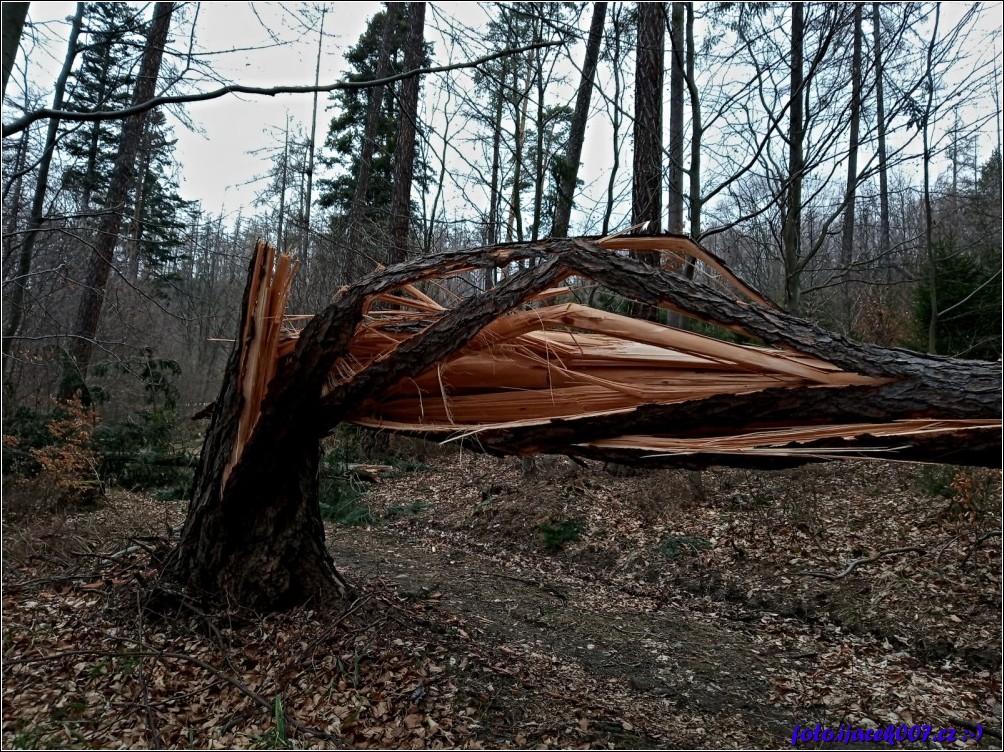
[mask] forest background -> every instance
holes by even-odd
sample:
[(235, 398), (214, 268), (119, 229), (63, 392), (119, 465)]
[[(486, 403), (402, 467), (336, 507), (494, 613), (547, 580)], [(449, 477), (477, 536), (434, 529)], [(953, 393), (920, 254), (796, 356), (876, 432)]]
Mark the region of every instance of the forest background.
[[(294, 313), (318, 311), (339, 287), (387, 261), (448, 249), (566, 234), (603, 234), (628, 228), (638, 217), (638, 166), (655, 165), (653, 228), (687, 231), (727, 260), (747, 281), (793, 312), (860, 339), (962, 357), (998, 358), (1001, 351), (1001, 36), (999, 4), (601, 3), (374, 4), (363, 14), (352, 5), (32, 3), (4, 93), (3, 218), (5, 470), (37, 472), (68, 416), (51, 398), (77, 395), (98, 410), (74, 430), (92, 451), (67, 474), (184, 494), (186, 476), (172, 458), (190, 457), (198, 443), (188, 417), (216, 396), (254, 238), (264, 237), (295, 253), (303, 263), (291, 300)], [(229, 83), (265, 87), (371, 81), (415, 68), (452, 66), (514, 50), (479, 65), (320, 94), (229, 95), (203, 103), (178, 102), (153, 109), (141, 120), (130, 168), (122, 168), (123, 128), (140, 120), (104, 116), (134, 102), (155, 31), (154, 12), (169, 7), (153, 93), (182, 99)], [(576, 103), (587, 66), (589, 29), (598, 22), (596, 72), (581, 131), (576, 135)], [(644, 86), (656, 86), (656, 109), (639, 109)], [(563, 198), (573, 200), (567, 227), (554, 224)], [(44, 107), (64, 112), (63, 118), (22, 118)], [(637, 77), (655, 59), (658, 75)]]

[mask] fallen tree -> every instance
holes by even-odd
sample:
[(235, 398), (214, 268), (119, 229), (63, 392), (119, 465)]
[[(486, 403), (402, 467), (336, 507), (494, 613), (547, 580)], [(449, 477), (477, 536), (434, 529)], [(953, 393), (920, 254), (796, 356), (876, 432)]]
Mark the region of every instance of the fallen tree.
[[(268, 609), (346, 593), (347, 587), (326, 550), (317, 496), (321, 438), (341, 421), (376, 429), (465, 441), (473, 448), (496, 454), (554, 453), (654, 466), (777, 466), (851, 456), (997, 466), (1001, 448), (1001, 363), (963, 361), (858, 343), (782, 312), (742, 282), (720, 260), (684, 236), (551, 240), (438, 254), (380, 270), (341, 291), (325, 310), (314, 316), (286, 316), (285, 308), (296, 264), (259, 242), (249, 273), (237, 339), (205, 439), (187, 520), (169, 570), (182, 582), (248, 606)], [(588, 285), (760, 341), (754, 346), (626, 317), (573, 301)], [(626, 255), (633, 250), (696, 261), (708, 274), (702, 285), (667, 270), (643, 266)], [(472, 271), (497, 267), (509, 276), (490, 290), (471, 292)]]

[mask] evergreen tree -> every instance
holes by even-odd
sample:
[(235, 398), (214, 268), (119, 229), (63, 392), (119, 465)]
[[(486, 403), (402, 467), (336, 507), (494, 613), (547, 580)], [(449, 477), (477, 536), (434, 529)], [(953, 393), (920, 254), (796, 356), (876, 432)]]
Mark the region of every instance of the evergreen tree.
[[(159, 276), (179, 257), (183, 239), (182, 211), (187, 204), (178, 196), (177, 165), (173, 154), (176, 141), (162, 112), (156, 109), (147, 116), (137, 155), (136, 168), (136, 189), (125, 210), (127, 273), (135, 281), (141, 269), (146, 276)], [(73, 74), (67, 105), (71, 111), (89, 112), (123, 108), (130, 104), (137, 56), (142, 49), (145, 26), (135, 9), (121, 3), (102, 2), (89, 4), (85, 39), (79, 68)], [(120, 125), (113, 121), (97, 121), (92, 123), (68, 124), (61, 148), (70, 160), (63, 176), (63, 187), (75, 197), (81, 210), (86, 212), (104, 208), (121, 131)]]
[(948, 217), (939, 222), (941, 231), (927, 260), (928, 267), (915, 294), (914, 317), (920, 334), (924, 334), (932, 315), (932, 299), (938, 303), (935, 321), (936, 348), (939, 354), (990, 360), (999, 360), (1002, 351), (1001, 222), (1001, 154), (995, 151), (981, 169), (977, 181), (960, 195), (951, 194), (940, 201), (952, 212), (959, 213), (954, 222)]
[[(86, 42), (83, 46), (80, 67), (72, 74), (67, 105), (67, 110), (87, 112), (124, 108), (129, 105), (131, 94), (131, 69), (134, 62), (134, 50), (141, 48), (142, 40), (133, 9), (124, 4), (108, 2), (90, 3), (86, 17)], [(110, 121), (97, 121), (90, 123), (68, 124), (60, 149), (73, 160), (63, 175), (63, 186), (77, 197), (83, 212), (103, 204), (120, 129), (117, 123)]]
[[(397, 124), (400, 114), (399, 97), (401, 82), (380, 89), (342, 90), (333, 95), (334, 107), (338, 113), (331, 121), (321, 162), (328, 167), (340, 168), (335, 178), (320, 181), (319, 203), (323, 207), (335, 209), (339, 214), (347, 215), (353, 201), (368, 105), (373, 92), (382, 93), (380, 116), (376, 125), (370, 177), (365, 202), (365, 214), (371, 218), (385, 217), (392, 198), (393, 157), (396, 147)], [(372, 17), (358, 42), (345, 55), (350, 71), (346, 77), (347, 81), (362, 82), (376, 79), (381, 45), (387, 10), (382, 10)], [(398, 14), (391, 41), (388, 75), (400, 74), (404, 69), (404, 48), (408, 27), (407, 14)], [(417, 155), (414, 172), (415, 180), (423, 188), (427, 181), (427, 166)], [(429, 45), (425, 45), (426, 51), (421, 66), (430, 65)]]

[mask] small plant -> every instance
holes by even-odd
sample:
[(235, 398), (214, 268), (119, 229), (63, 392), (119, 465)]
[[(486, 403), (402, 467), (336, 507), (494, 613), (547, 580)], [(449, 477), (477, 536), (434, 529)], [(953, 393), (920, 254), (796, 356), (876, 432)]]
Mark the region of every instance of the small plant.
[(575, 518), (552, 523), (541, 523), (540, 529), (545, 547), (549, 552), (554, 553), (561, 549), (565, 543), (581, 540), (583, 529), (583, 523)]
[(285, 748), (290, 746), (287, 729), (287, 722), (283, 708), (281, 695), (277, 695), (274, 701), (273, 708), (273, 715), (274, 727), (267, 732), (257, 736), (258, 748), (265, 749), (270, 749)]
[(325, 454), (321, 461), (319, 489), (319, 501), (322, 517), (327, 520), (350, 526), (357, 525), (369, 525), (375, 521), (368, 505), (362, 502), (365, 492), (364, 487), (353, 481), (348, 471), (348, 464), (345, 454), (336, 450)]
[(709, 540), (705, 538), (689, 536), (668, 536), (661, 541), (659, 546), (659, 550), (668, 561), (672, 561), (680, 556), (695, 553), (700, 550), (705, 550), (711, 548), (711, 544)]
[(999, 506), (1001, 479), (1000, 471), (991, 469), (945, 466), (925, 466), (921, 471), (918, 479), (925, 492), (933, 498), (946, 500), (948, 505), (935, 515), (940, 519), (964, 520), (972, 524), (978, 523), (989, 513)]
[(387, 509), (385, 514), (388, 519), (392, 519), (398, 517), (403, 517), (414, 516), (420, 513), (429, 507), (429, 504), (419, 501), (413, 501), (404, 505), (398, 505), (392, 506)]
[(934, 497), (951, 498), (954, 494), (952, 483), (956, 473), (956, 468), (944, 465), (926, 465), (921, 468), (918, 479), (921, 486), (927, 495)]
[(340, 492), (329, 489), (328, 495), (321, 498), (320, 505), (322, 517), (327, 520), (348, 526), (360, 526), (373, 524), (374, 520), (370, 507), (366, 504), (361, 502), (358, 495), (350, 495), (344, 498), (340, 496)]
[[(60, 404), (53, 412), (46, 426), (49, 441), (40, 446), (30, 448), (26, 452), (38, 466), (43, 480), (52, 484), (57, 492), (65, 501), (89, 503), (101, 492), (101, 483), (98, 472), (99, 459), (93, 448), (92, 434), (97, 422), (96, 415), (77, 399)], [(9, 438), (5, 437), (4, 444), (8, 444)]]

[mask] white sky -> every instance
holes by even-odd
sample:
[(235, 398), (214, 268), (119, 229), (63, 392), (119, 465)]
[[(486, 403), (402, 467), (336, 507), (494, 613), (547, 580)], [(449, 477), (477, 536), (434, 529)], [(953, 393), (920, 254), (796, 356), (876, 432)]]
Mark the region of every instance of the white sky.
[[(214, 2), (200, 4), (179, 2), (172, 30), (174, 48), (186, 48), (197, 5), (196, 48), (202, 51), (247, 50), (211, 56), (214, 71), (229, 82), (260, 86), (313, 84), (318, 40), (317, 28), (308, 29), (303, 17), (326, 6), (320, 82), (340, 81), (345, 73), (343, 53), (359, 39), (368, 18), (380, 9), (380, 2), (292, 3)], [(217, 100), (186, 105), (187, 114), (197, 128), (192, 132), (169, 114), (178, 141), (176, 155), (182, 166), (181, 193), (184, 198), (201, 200), (203, 209), (213, 215), (223, 210), (230, 219), (243, 208), (245, 216), (256, 211), (251, 205), (271, 162), (269, 149), (281, 148), (283, 129), (289, 117), (291, 127), (309, 130), (312, 96), (240, 97), (229, 95)], [(36, 2), (30, 4), (29, 21), (49, 23), (36, 27), (37, 46), (28, 45), (28, 80), (51, 101), (51, 87), (65, 50), (66, 19), (74, 13), (74, 2)], [(426, 41), (433, 43), (435, 65), (467, 59), (461, 52), (451, 52), (440, 30), (454, 18), (465, 26), (475, 40), (488, 18), (478, 2), (430, 3), (427, 15)], [(610, 124), (602, 115), (589, 121), (580, 176), (595, 198), (604, 192), (604, 172), (611, 162)], [(997, 30), (995, 47), (1000, 56), (1000, 4), (988, 4), (981, 20), (988, 30)], [(316, 144), (322, 145), (332, 113), (324, 110), (329, 95), (320, 94)], [(943, 4), (944, 23), (951, 24), (965, 4), (954, 2)], [(562, 94), (571, 102), (578, 74), (570, 64), (567, 69), (571, 83)], [(426, 81), (427, 108), (435, 101), (434, 81)], [(16, 98), (21, 79), (16, 69), (8, 89)], [(629, 151), (625, 150), (621, 163), (622, 177), (630, 170)], [(215, 88), (218, 84), (207, 80), (194, 88), (201, 90)], [(994, 139), (989, 136), (979, 152), (986, 156)], [(581, 45), (571, 51), (577, 66), (581, 57)], [(464, 186), (446, 186), (456, 194), (465, 192)], [(588, 10), (580, 23), (584, 28), (589, 22)], [(583, 200), (579, 208), (586, 211), (593, 207)], [(433, 136), (433, 145), (438, 149), (441, 142)], [(457, 134), (457, 145), (465, 134)], [(16, 65), (24, 66), (23, 55)], [(594, 108), (601, 107), (594, 96)]]
[[(243, 51), (211, 57), (213, 69), (226, 81), (252, 86), (313, 85), (317, 59), (318, 31), (306, 29), (303, 14), (318, 13), (326, 5), (320, 75), (321, 84), (342, 80), (346, 70), (344, 52), (356, 43), (369, 18), (383, 7), (379, 2), (296, 3), (202, 2), (196, 29), (197, 49), (204, 51), (247, 49)], [(219, 99), (184, 106), (197, 131), (190, 130), (168, 113), (177, 140), (176, 157), (182, 166), (181, 197), (202, 202), (203, 210), (215, 214), (221, 210), (232, 218), (241, 207), (250, 207), (271, 163), (265, 148), (280, 146), (288, 115), (291, 128), (309, 129), (313, 97), (301, 94), (270, 97), (228, 95)], [(74, 2), (31, 2), (28, 21), (47, 24), (38, 30), (39, 43), (28, 56), (28, 77), (32, 84), (47, 95), (46, 106), (51, 105), (51, 89), (64, 53), (68, 22), (75, 10)], [(461, 17), (466, 24), (478, 24), (486, 18), (478, 3), (436, 3), (437, 13)], [(194, 4), (186, 3), (183, 27), (179, 24), (177, 12), (172, 27), (172, 46), (177, 49), (187, 47)], [(318, 102), (317, 145), (322, 145), (332, 113), (326, 111), (329, 95), (321, 93)], [(442, 64), (445, 46), (433, 27), (437, 15), (427, 13), (427, 40), (435, 45), (435, 64)], [(8, 88), (14, 94), (20, 82), (16, 68)], [(196, 88), (200, 91), (215, 88), (219, 85), (208, 81)], [(24, 66), (23, 56), (15, 65)]]

